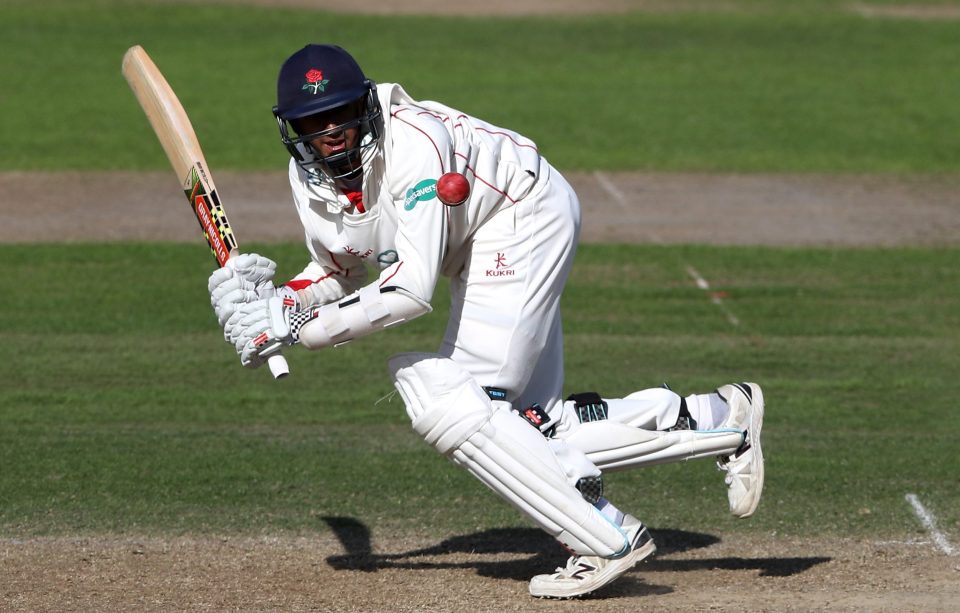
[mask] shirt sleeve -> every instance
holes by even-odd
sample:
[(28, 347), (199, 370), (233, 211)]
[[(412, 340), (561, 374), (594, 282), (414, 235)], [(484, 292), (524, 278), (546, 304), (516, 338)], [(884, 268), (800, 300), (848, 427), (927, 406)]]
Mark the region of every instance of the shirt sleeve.
[(437, 178), (454, 168), (454, 145), (441, 120), (433, 115), (408, 107), (399, 107), (393, 111), (391, 152), (386, 177), (397, 209), (398, 223), (396, 242), (398, 261), (381, 272), (378, 281), (381, 287), (400, 287), (426, 302), (430, 301), (440, 274), (441, 264), (447, 248), (448, 214), (447, 207), (438, 200), (436, 189)]
[(315, 261), (310, 261), (302, 272), (283, 285), (297, 292), (300, 302), (303, 307), (326, 304), (338, 300), (362, 287), (367, 279), (367, 268), (362, 265), (346, 268), (325, 265)]

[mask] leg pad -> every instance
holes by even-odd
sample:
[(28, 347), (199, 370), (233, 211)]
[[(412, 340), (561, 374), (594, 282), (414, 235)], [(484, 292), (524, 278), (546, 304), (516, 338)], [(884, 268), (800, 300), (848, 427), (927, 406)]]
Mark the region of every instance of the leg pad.
[(572, 551), (580, 555), (621, 556), (629, 551), (629, 543), (623, 531), (582, 498), (580, 493), (567, 479), (546, 439), (519, 416), (508, 410), (493, 410), (490, 399), (476, 381), (456, 363), (438, 354), (414, 354), (395, 355), (388, 363), (397, 389), (404, 400), (415, 431), (439, 451), (466, 469)]
[(743, 441), (743, 432), (735, 429), (728, 429), (704, 431), (681, 430), (667, 431), (650, 431), (607, 420), (583, 423), (571, 432), (561, 435), (569, 444), (583, 451), (590, 460), (602, 470), (607, 471), (729, 454), (736, 450)]

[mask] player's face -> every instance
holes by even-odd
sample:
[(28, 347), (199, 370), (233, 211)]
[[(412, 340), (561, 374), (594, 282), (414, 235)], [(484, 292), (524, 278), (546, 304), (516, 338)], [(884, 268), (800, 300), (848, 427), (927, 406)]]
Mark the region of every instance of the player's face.
[(358, 125), (340, 130), (334, 130), (339, 126), (354, 120), (359, 116), (360, 108), (360, 101), (296, 120), (294, 126), (297, 132), (305, 135), (329, 130), (333, 131), (310, 141), (314, 149), (323, 157), (328, 157), (354, 148), (358, 143), (360, 129)]

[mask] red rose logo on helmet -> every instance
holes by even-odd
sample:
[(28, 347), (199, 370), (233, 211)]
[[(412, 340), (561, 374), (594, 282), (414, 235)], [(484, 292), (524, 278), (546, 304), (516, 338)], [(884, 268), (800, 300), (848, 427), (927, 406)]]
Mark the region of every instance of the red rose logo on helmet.
[(322, 71), (317, 69), (310, 69), (305, 76), (307, 82), (303, 85), (302, 89), (310, 89), (312, 94), (325, 91), (325, 87), (329, 80), (325, 79)]

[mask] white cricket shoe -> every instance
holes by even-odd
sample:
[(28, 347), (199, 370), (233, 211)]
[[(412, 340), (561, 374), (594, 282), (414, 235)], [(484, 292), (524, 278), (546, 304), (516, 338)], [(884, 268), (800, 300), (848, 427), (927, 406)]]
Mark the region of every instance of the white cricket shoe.
[(566, 567), (556, 569), (554, 574), (537, 575), (531, 579), (529, 586), (531, 596), (563, 599), (576, 597), (592, 592), (616, 579), (635, 565), (656, 552), (656, 547), (648, 530), (638, 519), (628, 514), (624, 518), (622, 527), (631, 543), (631, 550), (622, 557), (614, 559), (595, 556), (573, 556), (569, 558)]
[(761, 387), (755, 383), (735, 383), (720, 387), (715, 391), (727, 402), (731, 412), (720, 428), (733, 428), (744, 431), (744, 440), (740, 447), (731, 455), (718, 457), (718, 468), (727, 473), (725, 480), (728, 487), (728, 496), (730, 512), (740, 518), (747, 518), (755, 512), (761, 497), (764, 481), (764, 462), (761, 446), (761, 434), (764, 410), (764, 401)]

